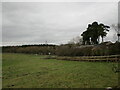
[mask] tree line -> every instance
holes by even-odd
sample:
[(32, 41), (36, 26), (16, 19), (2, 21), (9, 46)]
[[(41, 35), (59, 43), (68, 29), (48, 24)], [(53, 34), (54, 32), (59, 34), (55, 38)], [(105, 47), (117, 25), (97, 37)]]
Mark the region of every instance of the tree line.
[(5, 53), (22, 53), (31, 54), (46, 55), (51, 55), (66, 56), (98, 56), (109, 55), (113, 55), (120, 54), (120, 44), (119, 42), (113, 43), (107, 42), (102, 43), (97, 45), (91, 45), (83, 47), (85, 46), (83, 45), (80, 46), (71, 44), (57, 45), (52, 45), (48, 46), (50, 45), (42, 46), (33, 46), (35, 45), (29, 46), (30, 45), (24, 46), (18, 46), (4, 47), (2, 48), (2, 52)]
[[(93, 22), (92, 24), (88, 24), (87, 30), (82, 33), (81, 35), (83, 38), (83, 40), (82, 40), (78, 37), (75, 38), (67, 44), (58, 45), (42, 44), (25, 45), (19, 46), (10, 46), (2, 47), (2, 52), (16, 53), (20, 53), (35, 54), (46, 55), (50, 55), (67, 56), (92, 56), (99, 55), (97, 56), (103, 55), (101, 56), (106, 55), (111, 55), (120, 54), (120, 43), (118, 42), (114, 43), (108, 42), (103, 42), (104, 37), (108, 34), (106, 33), (110, 31), (109, 30), (110, 27), (101, 23), (99, 25), (98, 22)], [(101, 38), (103, 43), (100, 43), (100, 36)], [(81, 40), (82, 42), (80, 45)], [(84, 45), (81, 45), (82, 44)]]

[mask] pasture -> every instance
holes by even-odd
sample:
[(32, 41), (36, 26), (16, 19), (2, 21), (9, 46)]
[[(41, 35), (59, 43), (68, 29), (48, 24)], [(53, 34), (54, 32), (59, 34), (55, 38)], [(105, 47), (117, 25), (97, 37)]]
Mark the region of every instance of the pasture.
[(2, 84), (3, 88), (99, 88), (114, 87), (118, 87), (118, 73), (114, 73), (112, 70), (112, 66), (115, 65), (117, 65), (117, 63), (113, 62), (86, 62), (72, 61), (68, 61), (52, 59), (45, 59), (46, 56), (30, 54), (19, 54), (7, 53), (3, 53), (2, 58)]

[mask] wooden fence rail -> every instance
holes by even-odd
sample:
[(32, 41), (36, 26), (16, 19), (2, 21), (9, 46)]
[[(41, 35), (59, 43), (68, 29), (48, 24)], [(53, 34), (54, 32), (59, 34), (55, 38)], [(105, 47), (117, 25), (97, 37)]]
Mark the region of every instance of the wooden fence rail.
[(56, 59), (60, 60), (64, 60), (77, 61), (83, 61), (96, 62), (119, 62), (120, 60), (120, 55), (112, 55), (108, 56), (85, 56), (75, 57), (61, 56), (56, 57)]

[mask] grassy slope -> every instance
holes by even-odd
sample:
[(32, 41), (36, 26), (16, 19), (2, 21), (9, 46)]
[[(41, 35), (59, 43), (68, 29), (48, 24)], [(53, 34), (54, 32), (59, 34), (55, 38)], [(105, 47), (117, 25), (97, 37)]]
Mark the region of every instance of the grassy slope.
[(4, 52), (3, 57), (3, 87), (5, 88), (7, 87), (14, 88), (69, 88), (67, 87), (76, 88), (100, 88), (107, 87), (109, 86), (114, 87), (118, 85), (118, 74), (113, 72), (111, 68), (114, 63), (110, 62), (112, 63), (102, 62), (103, 63), (97, 62), (86, 62), (68, 61), (57, 60), (47, 59), (41, 59), (46, 56), (39, 56), (23, 54), (5, 54)]

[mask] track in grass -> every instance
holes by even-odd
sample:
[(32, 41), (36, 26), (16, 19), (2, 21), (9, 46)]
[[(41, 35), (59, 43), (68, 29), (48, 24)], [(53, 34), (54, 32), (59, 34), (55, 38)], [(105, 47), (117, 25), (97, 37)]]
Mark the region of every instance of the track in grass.
[(3, 65), (2, 63), (3, 69), (3, 88), (99, 88), (114, 87), (118, 87), (118, 73), (114, 73), (112, 70), (112, 66), (115, 65), (117, 65), (117, 63), (111, 62), (81, 62), (67, 61), (52, 59), (44, 59), (46, 56), (23, 54), (19, 54), (3, 53), (3, 58), (2, 56), (3, 61)]

